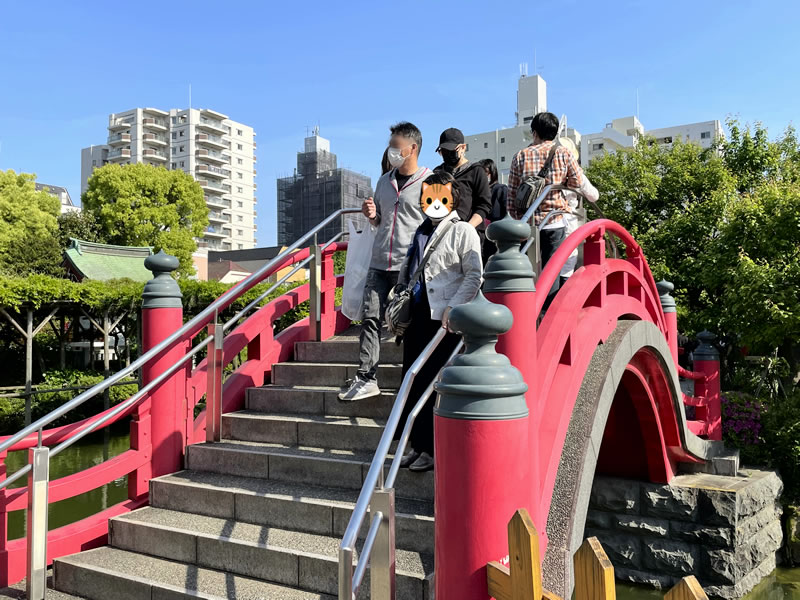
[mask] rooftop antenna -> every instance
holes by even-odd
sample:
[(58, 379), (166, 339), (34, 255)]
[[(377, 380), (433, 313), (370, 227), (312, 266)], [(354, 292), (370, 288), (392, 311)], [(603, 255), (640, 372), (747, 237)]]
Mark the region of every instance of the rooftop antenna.
[(639, 118), (639, 91), (637, 86), (636, 91), (636, 116), (638, 120)]
[(528, 63), (520, 63), (519, 65), (520, 77), (526, 77), (528, 74)]

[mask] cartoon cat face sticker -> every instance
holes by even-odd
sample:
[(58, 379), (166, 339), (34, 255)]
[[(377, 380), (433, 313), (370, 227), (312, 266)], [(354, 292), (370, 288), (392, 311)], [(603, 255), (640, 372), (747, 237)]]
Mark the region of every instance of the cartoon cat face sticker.
[(441, 219), (447, 216), (454, 208), (452, 189), (452, 183), (442, 184), (427, 184), (423, 182), (420, 202), (423, 213), (427, 216), (433, 219)]

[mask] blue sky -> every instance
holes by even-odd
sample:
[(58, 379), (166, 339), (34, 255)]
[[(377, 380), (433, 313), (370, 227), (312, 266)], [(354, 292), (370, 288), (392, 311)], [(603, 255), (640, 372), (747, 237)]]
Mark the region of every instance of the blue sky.
[(261, 246), (275, 243), (275, 177), (291, 173), (308, 127), (318, 123), (343, 165), (376, 178), (391, 122), (413, 120), (424, 133), (423, 164), (436, 165), (435, 142), (442, 129), (455, 125), (469, 135), (513, 124), (519, 63), (527, 62), (533, 75), (535, 51), (538, 70), (548, 83), (548, 109), (568, 116), (569, 124), (585, 134), (600, 130), (610, 119), (635, 114), (638, 88), (640, 119), (648, 129), (738, 115), (742, 121), (763, 121), (774, 137), (795, 119), (800, 105), (800, 3), (796, 0), (754, 2), (738, 0), (499, 2), (396, 1), (392, 2), (216, 2), (7, 2), (0, 20), (0, 63), (3, 67), (3, 84), (0, 88), (0, 168), (37, 173), (39, 181), (66, 186), (76, 201), (80, 190), (80, 148), (105, 141), (108, 114), (139, 106), (186, 107), (191, 83), (193, 106), (215, 109), (256, 128), (258, 147), (258, 239)]

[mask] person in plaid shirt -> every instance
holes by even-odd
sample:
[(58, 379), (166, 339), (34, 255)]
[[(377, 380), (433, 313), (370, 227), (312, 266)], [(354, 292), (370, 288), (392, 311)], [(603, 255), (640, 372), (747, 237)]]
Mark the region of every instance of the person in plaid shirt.
[[(544, 165), (551, 150), (554, 146), (559, 127), (558, 118), (553, 113), (543, 112), (534, 116), (531, 123), (533, 142), (514, 156), (511, 163), (508, 185), (507, 212), (513, 217), (518, 219), (522, 217), (515, 207), (515, 201), (518, 188), (526, 178), (537, 175)], [(574, 189), (579, 189), (583, 181), (582, 172), (573, 155), (564, 146), (557, 146), (550, 168), (545, 177), (547, 184), (562, 184)], [(546, 265), (566, 237), (565, 223), (561, 215), (555, 215), (540, 232), (542, 264)], [(562, 191), (552, 191), (543, 201), (534, 215), (534, 225), (539, 226), (551, 211), (570, 211), (569, 204)], [(557, 278), (548, 296), (546, 307), (559, 288), (559, 279)]]

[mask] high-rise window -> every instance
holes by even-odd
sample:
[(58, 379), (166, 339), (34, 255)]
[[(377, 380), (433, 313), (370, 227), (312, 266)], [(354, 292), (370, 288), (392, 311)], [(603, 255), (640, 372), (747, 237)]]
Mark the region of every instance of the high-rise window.
[[(243, 206), (243, 202), (241, 201), (237, 201), (237, 206), (238, 208), (242, 208)], [(240, 190), (242, 189), (240, 188), (239, 188)]]
[(237, 186), (237, 193), (243, 193), (243, 187), (239, 186)]
[(705, 131), (707, 132), (701, 132), (701, 139), (710, 139), (711, 136), (711, 132), (709, 131)]
[(237, 172), (237, 175), (239, 179), (243, 179), (243, 174), (241, 172)]
[(242, 136), (243, 135), (243, 131), (241, 129), (237, 129), (237, 134), (238, 136)]
[(239, 158), (237, 158), (237, 164), (243, 164), (243, 159)]

